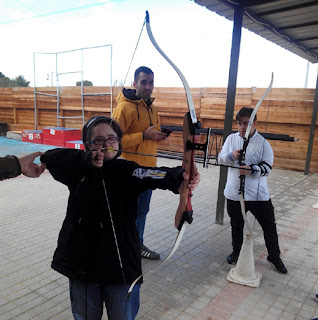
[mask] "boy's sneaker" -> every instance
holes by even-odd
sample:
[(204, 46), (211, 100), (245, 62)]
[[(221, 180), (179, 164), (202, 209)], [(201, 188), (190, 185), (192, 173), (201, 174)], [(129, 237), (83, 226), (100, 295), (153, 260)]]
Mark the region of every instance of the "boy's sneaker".
[(275, 258), (272, 258), (268, 256), (267, 258), (268, 262), (272, 264), (276, 270), (278, 272), (283, 274), (287, 274), (288, 271), (287, 270), (282, 261), (279, 257)]
[(227, 262), (230, 264), (236, 264), (239, 256), (239, 253), (233, 251), (228, 257), (227, 255)]
[(141, 248), (141, 257), (146, 259), (155, 260), (160, 260), (160, 255), (157, 253), (153, 251), (152, 251), (149, 249), (144, 245), (142, 245)]
[(318, 302), (318, 295), (317, 293), (315, 297), (316, 299)]

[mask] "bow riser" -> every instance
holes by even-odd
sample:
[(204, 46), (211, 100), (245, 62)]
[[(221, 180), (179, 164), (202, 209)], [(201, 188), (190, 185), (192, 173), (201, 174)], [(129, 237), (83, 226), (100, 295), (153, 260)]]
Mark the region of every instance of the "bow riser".
[(175, 225), (179, 232), (182, 226), (185, 221), (190, 224), (193, 220), (192, 215), (193, 212), (191, 202), (192, 192), (188, 189), (189, 181), (196, 175), (197, 171), (195, 164), (195, 147), (198, 142), (200, 134), (200, 122), (198, 122), (194, 125), (191, 120), (189, 112), (184, 116), (183, 127), (183, 143), (184, 147), (182, 167), (184, 168), (185, 172), (189, 174), (189, 180), (184, 180), (180, 188), (182, 190), (180, 193), (180, 200), (178, 208), (176, 213), (175, 220)]

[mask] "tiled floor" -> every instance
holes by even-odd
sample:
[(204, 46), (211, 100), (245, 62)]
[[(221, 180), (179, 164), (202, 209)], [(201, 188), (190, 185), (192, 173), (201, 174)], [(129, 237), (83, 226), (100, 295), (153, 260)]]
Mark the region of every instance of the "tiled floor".
[[(226, 257), (231, 251), (231, 239), (229, 221), (226, 212), (223, 226), (215, 224), (215, 212), (219, 173), (219, 168), (211, 166), (207, 169), (199, 168), (201, 175), (201, 183), (194, 193), (193, 201), (194, 221), (187, 229), (178, 250), (170, 260), (162, 264), (158, 261), (143, 260), (144, 282), (142, 286), (141, 307), (137, 319), (191, 320), (241, 320), (310, 319), (318, 316), (318, 304), (314, 297), (318, 290), (318, 174), (304, 176), (302, 172), (296, 172), (274, 169), (269, 179), (269, 185), (276, 214), (282, 257), (289, 271), (287, 275), (278, 274), (266, 260), (266, 251), (261, 229), (251, 216), (249, 218), (255, 234), (254, 254), (256, 271), (264, 276), (258, 289), (230, 283), (225, 279), (231, 267), (226, 262)], [(72, 319), (68, 294), (68, 280), (50, 268), (50, 264), (61, 224), (65, 214), (68, 192), (67, 188), (52, 179), (49, 173), (45, 172), (39, 179), (30, 179), (22, 176), (0, 182), (0, 319), (41, 319)], [(167, 191), (156, 190), (153, 194), (150, 212), (148, 216), (145, 235), (145, 244), (165, 258), (171, 249), (177, 234), (174, 224), (174, 215), (179, 201), (178, 197)], [(6, 146), (2, 137), (0, 143), (1, 155), (32, 152), (45, 147), (29, 144), (15, 147)], [(158, 164), (171, 166), (179, 165), (179, 161), (158, 159)]]

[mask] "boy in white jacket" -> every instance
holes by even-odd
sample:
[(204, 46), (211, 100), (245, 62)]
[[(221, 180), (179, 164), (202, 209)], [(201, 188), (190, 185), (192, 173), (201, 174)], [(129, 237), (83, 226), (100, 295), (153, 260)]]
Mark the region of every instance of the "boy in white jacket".
[[(278, 272), (286, 274), (287, 270), (280, 258), (280, 253), (274, 211), (267, 185), (267, 178), (273, 166), (274, 155), (271, 147), (268, 141), (259, 134), (256, 129), (257, 123), (256, 115), (250, 131), (249, 142), (246, 150), (245, 165), (240, 166), (240, 169), (229, 168), (226, 186), (224, 192), (227, 202), (227, 210), (230, 217), (232, 232), (232, 241), (233, 251), (227, 258), (228, 264), (233, 264), (237, 262), (240, 251), (243, 241), (243, 233), (244, 221), (241, 211), (239, 191), (240, 187), (240, 175), (245, 175), (245, 190), (244, 195), (245, 199), (246, 211), (250, 211), (255, 217), (263, 229), (265, 242), (268, 252), (267, 260), (273, 265)], [(239, 167), (239, 158), (243, 145), (243, 141), (252, 112), (253, 108), (242, 107), (236, 116), (239, 131), (228, 136), (218, 157), (219, 163)]]

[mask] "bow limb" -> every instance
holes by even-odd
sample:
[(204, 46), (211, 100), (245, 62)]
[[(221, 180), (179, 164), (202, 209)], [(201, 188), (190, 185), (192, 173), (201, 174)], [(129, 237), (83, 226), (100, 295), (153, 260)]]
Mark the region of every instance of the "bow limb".
[(189, 183), (197, 173), (197, 169), (195, 163), (195, 149), (192, 147), (199, 141), (200, 130), (197, 130), (191, 121), (190, 113), (186, 113), (184, 117), (183, 128), (183, 142), (184, 146), (182, 167), (186, 170), (184, 171), (189, 174), (189, 179), (183, 181), (179, 189), (180, 195), (180, 200), (178, 208), (175, 217), (175, 226), (179, 231), (179, 232), (174, 245), (170, 253), (165, 260), (166, 262), (172, 256), (177, 249), (182, 239), (184, 233), (188, 224), (191, 224), (193, 220), (192, 216), (193, 214), (192, 206), (191, 202), (192, 192), (188, 187)]
[(259, 108), (263, 101), (266, 97), (272, 88), (273, 80), (273, 72), (271, 76), (271, 81), (269, 86), (261, 98), (258, 102), (254, 109), (250, 118), (249, 122), (245, 135), (245, 139), (248, 139), (249, 137), (250, 132), (252, 125), (254, 121), (255, 116)]
[[(193, 125), (191, 119), (189, 111), (184, 117), (183, 130), (183, 140), (184, 144), (183, 161), (182, 166), (189, 175), (189, 179), (182, 182), (179, 189), (180, 195), (180, 200), (176, 215), (175, 216), (175, 226), (179, 231), (173, 247), (168, 255), (159, 265), (160, 265), (170, 259), (177, 249), (181, 241), (186, 229), (187, 225), (192, 223), (193, 219), (192, 216), (193, 212), (191, 203), (192, 191), (188, 188), (189, 182), (194, 176), (197, 172), (195, 161), (195, 149), (190, 149), (190, 145), (197, 142), (199, 138), (199, 134), (197, 130), (192, 131)], [(133, 288), (138, 281), (143, 275), (140, 275), (131, 285), (129, 288), (127, 297), (129, 298), (131, 292)]]
[[(193, 219), (192, 216), (193, 212), (191, 203), (192, 191), (188, 188), (189, 182), (197, 173), (197, 169), (195, 163), (195, 150), (191, 146), (198, 141), (199, 137), (199, 131), (195, 129), (191, 119), (189, 111), (184, 117), (183, 128), (183, 141), (184, 145), (183, 160), (182, 166), (189, 175), (189, 179), (183, 181), (180, 186), (179, 190), (180, 196), (180, 200), (176, 215), (175, 216), (175, 226), (179, 231), (173, 247), (168, 256), (158, 265), (160, 265), (170, 259), (177, 249), (181, 241), (186, 229), (187, 225), (192, 223)], [(131, 285), (129, 288), (127, 297), (129, 298), (131, 292), (133, 288), (138, 281), (143, 275), (140, 275)]]
[(179, 69), (168, 57), (162, 50), (157, 43), (152, 33), (152, 31), (150, 25), (149, 14), (147, 10), (146, 13), (146, 27), (148, 35), (152, 43), (159, 53), (166, 59), (168, 63), (172, 66), (179, 76), (184, 86), (186, 93), (188, 105), (189, 110), (192, 121), (192, 123), (196, 123), (198, 122), (195, 111), (194, 104), (190, 88), (187, 81), (182, 73)]
[[(243, 139), (243, 148), (242, 148), (239, 160), (239, 165), (244, 165), (245, 158), (247, 146), (248, 146), (250, 137), (249, 137), (251, 129), (253, 123), (257, 112), (261, 104), (266, 97), (270, 91), (272, 87), (273, 81), (273, 73), (272, 73), (270, 85), (269, 86), (261, 98), (258, 102), (253, 111), (249, 120), (249, 121), (245, 135)], [(239, 191), (244, 193), (244, 189)]]

